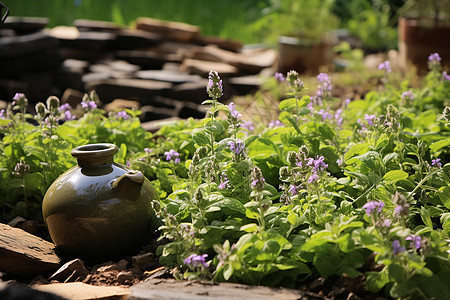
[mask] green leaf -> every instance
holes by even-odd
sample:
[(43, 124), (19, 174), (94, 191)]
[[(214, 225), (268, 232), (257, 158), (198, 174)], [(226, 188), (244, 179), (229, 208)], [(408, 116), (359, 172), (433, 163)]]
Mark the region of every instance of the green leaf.
[(288, 115), (287, 119), (291, 124), (294, 128), (298, 134), (302, 134), (302, 133), (299, 127), (298, 126), (297, 121), (291, 117), (289, 116)]
[(225, 280), (228, 281), (232, 275), (234, 270), (233, 269), (232, 265), (226, 264), (224, 267), (223, 275)]
[(442, 148), (446, 147), (450, 145), (450, 138), (448, 138), (443, 140), (442, 140), (432, 143), (429, 147), (431, 150), (435, 152), (441, 149)]
[(350, 158), (358, 154), (361, 154), (367, 151), (368, 147), (368, 144), (366, 143), (360, 143), (352, 146), (347, 152), (344, 157), (346, 163)]
[(224, 130), (224, 128), (221, 122), (216, 120), (210, 120), (205, 124), (205, 128), (207, 131), (215, 133), (216, 135), (220, 135)]
[(375, 293), (379, 292), (390, 280), (388, 275), (387, 268), (384, 268), (382, 271), (378, 272), (367, 272), (365, 273), (366, 277), (366, 281), (365, 281), (367, 288), (370, 292)]
[(400, 180), (404, 180), (408, 178), (408, 173), (405, 172), (401, 170), (393, 170), (388, 172), (383, 176), (383, 180), (387, 182), (391, 182), (394, 183)]
[(439, 189), (439, 194), (438, 194), (440, 199), (444, 206), (448, 209), (450, 209), (450, 187), (448, 186), (444, 186)]
[(258, 229), (258, 225), (254, 223), (250, 223), (245, 225), (240, 228), (241, 231), (250, 232), (256, 232)]
[(434, 228), (433, 227), (429, 212), (428, 211), (426, 208), (427, 207), (421, 207), (420, 211), (420, 215), (423, 222), (427, 227), (432, 228)]
[(195, 132), (192, 136), (192, 137), (194, 141), (198, 146), (209, 145), (210, 143), (210, 139), (206, 133), (202, 131), (198, 131), (200, 132)]

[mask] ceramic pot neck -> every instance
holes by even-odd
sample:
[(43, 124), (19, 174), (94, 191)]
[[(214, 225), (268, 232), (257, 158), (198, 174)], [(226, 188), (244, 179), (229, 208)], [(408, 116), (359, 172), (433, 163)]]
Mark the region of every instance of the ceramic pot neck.
[(71, 152), (72, 156), (76, 158), (79, 166), (82, 167), (88, 167), (103, 166), (108, 165), (114, 163), (114, 155), (117, 153), (118, 149), (117, 145), (106, 143), (101, 143), (97, 144), (90, 144), (81, 146), (74, 148)]

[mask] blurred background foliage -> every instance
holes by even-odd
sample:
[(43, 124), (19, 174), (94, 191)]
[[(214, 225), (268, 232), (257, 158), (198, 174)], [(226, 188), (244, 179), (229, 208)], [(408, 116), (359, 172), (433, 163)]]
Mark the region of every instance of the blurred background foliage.
[[(305, 3), (309, 0), (229, 0), (225, 1), (191, 0), (92, 0), (3, 0), (3, 3), (9, 7), (11, 16), (25, 16), (48, 17), (50, 27), (58, 25), (71, 25), (73, 20), (81, 18), (107, 21), (111, 21), (122, 25), (131, 26), (137, 17), (149, 17), (173, 21), (185, 22), (200, 27), (204, 35), (215, 35), (220, 37), (240, 40), (246, 44), (252, 44), (265, 42), (259, 31), (257, 35), (255, 31), (259, 29), (252, 25), (268, 13), (272, 13), (275, 6), (283, 5), (287, 2)], [(334, 4), (330, 7), (331, 11), (339, 20), (337, 28), (344, 28), (362, 41), (363, 48), (370, 51), (376, 51), (397, 48), (397, 32), (396, 28), (399, 8), (403, 6), (406, 0), (334, 0)], [(265, 27), (268, 35), (274, 33)]]

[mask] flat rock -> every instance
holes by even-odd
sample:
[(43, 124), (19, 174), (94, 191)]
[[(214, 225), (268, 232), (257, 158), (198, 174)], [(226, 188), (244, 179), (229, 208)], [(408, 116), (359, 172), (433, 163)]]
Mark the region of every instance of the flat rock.
[(43, 51), (57, 47), (58, 43), (57, 39), (42, 31), (40, 32), (17, 36), (5, 37), (0, 38), (0, 59), (4, 58), (15, 57), (26, 55), (37, 52)]
[(136, 24), (136, 28), (139, 29), (151, 32), (159, 33), (164, 37), (168, 39), (177, 41), (186, 42), (193, 40), (200, 32), (198, 26), (195, 26), (184, 23), (176, 22), (166, 21), (150, 18), (141, 17), (137, 19)]
[(117, 98), (119, 98), (142, 101), (140, 99), (163, 94), (172, 88), (172, 84), (169, 83), (151, 80), (127, 79), (109, 79), (105, 80), (101, 80), (88, 82), (85, 86), (85, 90), (90, 91), (95, 89), (101, 100), (109, 102)]
[(113, 43), (116, 39), (116, 34), (110, 32), (84, 31), (80, 32), (76, 27), (61, 26), (57, 26), (50, 30), (50, 35), (55, 38), (59, 40), (61, 47), (75, 48), (79, 49), (98, 50), (105, 50), (111, 47)]
[(41, 274), (55, 271), (60, 266), (60, 258), (54, 253), (55, 245), (40, 238), (30, 234), (20, 229), (16, 228), (0, 223), (0, 270), (9, 273), (23, 277), (32, 277)]
[(247, 75), (249, 76), (244, 76), (234, 77), (228, 78), (227, 81), (233, 89), (234, 90), (240, 95), (246, 95), (254, 92), (259, 89), (262, 83), (262, 79), (257, 75)]
[(195, 37), (194, 42), (200, 45), (214, 45), (218, 47), (223, 49), (228, 50), (235, 52), (239, 52), (242, 48), (243, 47), (243, 43), (239, 41), (227, 39), (224, 39), (220, 37), (216, 36), (200, 36), (202, 35)]
[(93, 299), (102, 300), (120, 300), (127, 299), (130, 292), (128, 288), (113, 286), (95, 286), (79, 282), (75, 282), (73, 283), (61, 283), (41, 285), (37, 285), (32, 287), (32, 288), (37, 290), (54, 294), (69, 300), (95, 300)]
[(114, 49), (118, 49), (125, 50), (146, 48), (158, 44), (163, 40), (160, 34), (136, 29), (132, 30), (126, 29), (122, 29), (116, 33), (117, 37), (114, 45)]
[(273, 66), (276, 61), (277, 55), (276, 51), (271, 49), (265, 50), (257, 50), (247, 51), (244, 53), (237, 53), (208, 45), (210, 46), (198, 47), (193, 49), (190, 54), (190, 58), (210, 61), (223, 62), (229, 64), (247, 72), (256, 73), (265, 68)]
[(147, 79), (160, 81), (169, 82), (175, 84), (183, 83), (188, 82), (196, 82), (203, 81), (202, 77), (198, 75), (194, 75), (186, 74), (181, 72), (162, 70), (144, 70), (136, 73), (136, 77), (140, 79)]
[(282, 288), (274, 288), (259, 286), (250, 286), (241, 284), (227, 283), (217, 283), (193, 281), (184, 281), (152, 279), (140, 283), (130, 288), (130, 292), (129, 300), (148, 300), (152, 299), (167, 300), (222, 300), (240, 299), (245, 300), (249, 299), (268, 300), (276, 299), (279, 300), (296, 300), (300, 299), (307, 300), (313, 300), (324, 299), (319, 295), (298, 290)]
[(240, 72), (235, 66), (225, 63), (214, 61), (208, 61), (196, 59), (184, 59), (181, 65), (181, 70), (189, 73), (198, 74), (206, 78), (211, 70), (217, 71), (221, 77), (228, 77), (236, 75)]
[(138, 101), (134, 101), (122, 99), (114, 99), (113, 101), (109, 103), (104, 106), (104, 110), (107, 112), (126, 109), (132, 109), (134, 108), (139, 110), (140, 104)]
[(61, 103), (66, 104), (64, 103), (68, 103), (72, 108), (78, 107), (76, 106), (81, 103), (84, 93), (78, 90), (68, 88), (68, 89), (65, 90), (61, 98)]
[(36, 32), (40, 30), (45, 28), (49, 23), (49, 19), (44, 17), (31, 17), (13, 16), (9, 16), (6, 20), (2, 27), (2, 28), (7, 29), (11, 29), (20, 34), (27, 33)]
[(132, 64), (140, 66), (144, 69), (161, 69), (167, 62), (176, 61), (180, 61), (181, 57), (175, 54), (156, 53), (154, 52), (143, 50), (124, 50), (115, 52), (117, 58), (128, 62)]
[(73, 25), (80, 31), (91, 31), (110, 32), (115, 33), (119, 32), (122, 28), (122, 27), (112, 22), (94, 20), (82, 19), (78, 19), (73, 22)]
[(49, 277), (49, 281), (55, 280), (61, 282), (66, 282), (79, 281), (84, 279), (89, 273), (84, 264), (84, 262), (79, 259), (75, 259), (66, 263), (57, 270), (54, 274)]

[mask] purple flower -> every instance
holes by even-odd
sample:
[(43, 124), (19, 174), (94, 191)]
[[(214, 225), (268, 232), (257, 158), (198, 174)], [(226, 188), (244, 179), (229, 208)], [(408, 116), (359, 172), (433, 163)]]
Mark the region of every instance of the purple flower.
[(345, 103), (345, 107), (346, 107), (350, 104), (351, 100), (352, 99), (347, 98), (344, 103)]
[(241, 124), (242, 128), (243, 128), (249, 131), (250, 132), (254, 130), (255, 128), (255, 127), (252, 121), (244, 121), (242, 125)]
[(414, 99), (414, 94), (410, 91), (406, 91), (402, 93), (401, 97), (404, 102), (408, 102)]
[(319, 81), (319, 82), (323, 84), (324, 83), (328, 83), (330, 81), (329, 78), (328, 74), (326, 73), (321, 73), (316, 77)]
[(342, 166), (343, 162), (341, 159), (337, 159), (336, 163), (340, 166)]
[(0, 111), (0, 118), (3, 119), (5, 118), (5, 110), (3, 109), (1, 110)]
[(117, 113), (117, 117), (120, 118), (125, 119), (125, 120), (129, 119), (129, 118), (128, 114), (124, 111), (120, 111)]
[(251, 187), (254, 188), (259, 186), (263, 186), (265, 182), (265, 179), (262, 177), (258, 179), (254, 179), (251, 183)]
[(270, 127), (268, 128), (279, 127), (284, 127), (284, 124), (279, 120), (273, 120), (275, 121), (271, 121), (268, 126)]
[(17, 101), (26, 97), (25, 96), (23, 93), (16, 93), (13, 98), (14, 101)]
[(383, 222), (383, 226), (388, 227), (390, 227), (392, 223), (393, 222), (389, 219), (385, 219)]
[(404, 246), (401, 246), (400, 242), (398, 240), (394, 240), (392, 243), (393, 251), (394, 255), (396, 255), (400, 253), (405, 251), (406, 250)]
[(366, 122), (367, 121), (370, 126), (371, 126), (375, 125), (373, 123), (373, 120), (377, 117), (374, 115), (365, 114), (364, 119), (365, 117)]
[(235, 106), (234, 102), (229, 103), (231, 104), (225, 105), (229, 110), (230, 114), (232, 118), (238, 119), (243, 115), (236, 110), (236, 104)]
[(281, 82), (285, 81), (285, 79), (282, 73), (276, 72), (274, 76), (276, 80), (280, 81)]
[(168, 161), (174, 159), (175, 164), (180, 162), (179, 153), (176, 151), (172, 149), (163, 153), (166, 157), (167, 162)]
[(97, 108), (97, 103), (96, 105), (95, 101), (88, 101), (86, 102), (81, 102), (81, 104), (83, 108), (92, 109)]
[(313, 172), (308, 179), (308, 183), (312, 183), (318, 180), (319, 178), (318, 174), (314, 172)]
[(71, 109), (71, 107), (69, 103), (64, 103), (66, 104), (62, 104), (58, 109), (58, 111), (63, 112), (67, 111)]
[(208, 257), (208, 255), (206, 254), (200, 255), (194, 254), (189, 255), (184, 261), (184, 265), (185, 264), (188, 266), (193, 268), (201, 266), (208, 268), (209, 266), (209, 264), (205, 262), (206, 257)]
[(298, 193), (298, 191), (297, 186), (293, 185), (292, 183), (289, 187), (289, 193), (292, 195), (297, 195)]
[(440, 168), (442, 167), (442, 163), (440, 161), (442, 160), (439, 158), (435, 158), (437, 159), (432, 159), (432, 166), (436, 166), (436, 167)]
[(312, 166), (313, 168), (313, 172), (322, 171), (329, 166), (325, 163), (324, 162), (324, 156), (317, 156), (317, 158), (316, 159), (310, 158), (308, 159), (307, 166)]
[(385, 61), (383, 62), (378, 65), (378, 69), (381, 70), (383, 70), (388, 73), (392, 72), (390, 65), (390, 62), (389, 61)]
[(149, 154), (153, 151), (152, 149), (148, 148), (144, 148), (144, 151)]
[(66, 110), (65, 112), (64, 110), (64, 115), (66, 120), (74, 120), (76, 117), (72, 115), (71, 111), (70, 110)]
[(445, 71), (443, 71), (442, 74), (443, 80), (450, 81), (450, 75)]
[(366, 211), (367, 216), (372, 216), (370, 215), (374, 212), (380, 212), (383, 208), (385, 204), (384, 202), (380, 201), (369, 201), (371, 202), (367, 202), (362, 208)]
[(332, 114), (328, 112), (323, 109), (322, 109), (317, 113), (322, 116), (322, 121), (325, 121), (327, 119), (332, 119), (333, 117), (333, 115)]
[(429, 55), (428, 60), (430, 62), (437, 61), (435, 62), (440, 62), (441, 60), (441, 58), (438, 53), (433, 53)]
[(361, 127), (362, 131), (363, 130), (367, 129), (365, 125), (360, 118), (359, 120), (358, 118), (357, 122)]
[(420, 236), (415, 235), (411, 235), (405, 238), (407, 239), (404, 240), (408, 240), (411, 241), (410, 246), (412, 248), (419, 249), (422, 245), (422, 241)]
[(236, 141), (231, 141), (227, 143), (231, 151), (238, 155), (242, 153), (243, 153), (245, 146), (245, 142), (241, 140), (237, 139)]
[(221, 177), (221, 181), (219, 185), (218, 186), (219, 189), (225, 189), (230, 187), (229, 182), (229, 181), (228, 177), (224, 174), (222, 174)]

